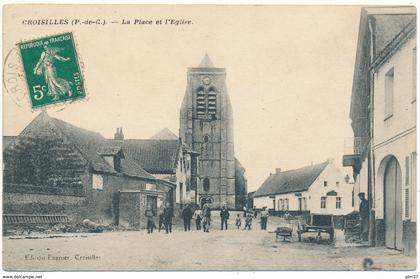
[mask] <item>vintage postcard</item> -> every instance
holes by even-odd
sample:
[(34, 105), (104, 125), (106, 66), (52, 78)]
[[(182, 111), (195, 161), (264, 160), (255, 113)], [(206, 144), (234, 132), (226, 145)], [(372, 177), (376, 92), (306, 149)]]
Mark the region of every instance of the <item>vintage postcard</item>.
[(417, 13), (416, 6), (156, 5), (98, 5), (17, 4), (3, 6), (3, 112), (2, 269), (7, 272), (76, 271), (367, 271), (405, 271), (408, 277), (417, 268), (416, 143)]

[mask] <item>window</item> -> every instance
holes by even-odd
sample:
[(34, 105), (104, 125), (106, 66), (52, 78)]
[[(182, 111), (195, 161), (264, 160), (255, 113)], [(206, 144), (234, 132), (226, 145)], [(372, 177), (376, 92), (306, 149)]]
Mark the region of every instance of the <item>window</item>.
[(286, 198), (285, 201), (285, 210), (289, 210), (289, 199)]
[(196, 106), (197, 104), (196, 110), (198, 115), (204, 115), (206, 110), (206, 104), (204, 88), (200, 87), (197, 89)]
[(281, 199), (280, 198), (281, 210), (284, 211), (284, 201), (285, 200)]
[(213, 118), (215, 118), (217, 105), (217, 90), (213, 87), (206, 89), (202, 87), (199, 87), (196, 92), (197, 92), (196, 97), (196, 107), (197, 115), (201, 116), (205, 116), (207, 115)]
[(417, 58), (416, 57), (416, 46), (413, 50), (412, 57), (412, 92), (412, 102), (415, 102), (416, 100), (416, 80), (417, 76), (416, 63)]
[(278, 199), (277, 208), (277, 210), (281, 210), (281, 199)]
[(100, 175), (93, 174), (92, 177), (92, 189), (101, 190), (103, 189), (103, 177)]
[(353, 195), (355, 195), (354, 190), (353, 188), (352, 193), (352, 207), (354, 207), (355, 200), (355, 196)]
[(211, 115), (215, 115), (216, 113), (216, 93), (214, 88), (210, 88), (210, 89), (208, 93), (208, 114)]
[(307, 209), (307, 200), (305, 196), (302, 200), (303, 200), (303, 210), (306, 211)]
[(393, 116), (393, 111), (394, 91), (394, 68), (391, 68), (385, 75), (385, 116), (384, 114), (385, 120), (386, 120)]
[(336, 209), (340, 209), (342, 205), (341, 203), (342, 199), (341, 197), (336, 197)]
[(326, 181), (324, 181), (324, 187), (327, 187), (328, 186), (328, 182)]
[(208, 177), (207, 177), (203, 179), (203, 190), (206, 192), (208, 192), (210, 188), (210, 181)]
[(204, 137), (204, 142), (207, 143), (209, 142), (209, 137), (210, 136), (206, 135)]
[(321, 208), (326, 208), (326, 197), (321, 197)]

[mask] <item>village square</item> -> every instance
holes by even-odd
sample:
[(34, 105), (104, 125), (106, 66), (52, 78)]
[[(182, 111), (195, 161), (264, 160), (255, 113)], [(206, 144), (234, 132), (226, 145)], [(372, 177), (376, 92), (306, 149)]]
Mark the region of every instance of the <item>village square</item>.
[[(114, 137), (104, 137), (100, 130), (86, 129), (52, 115), (47, 110), (39, 110), (19, 133), (3, 135), (3, 267), (6, 271), (163, 270), (414, 270), (416, 266), (416, 9), (409, 7), (368, 7), (361, 9), (353, 76), (351, 98), (347, 103), (353, 138), (339, 139), (346, 143), (339, 161), (334, 159), (327, 143), (319, 147), (323, 156), (293, 169), (276, 165), (264, 170), (267, 175), (261, 185), (249, 185), (247, 175), (252, 174), (254, 167), (243, 164), (237, 157), (237, 146), (242, 138), (235, 138), (234, 111), (238, 105), (231, 102), (230, 92), (235, 90), (227, 81), (228, 68), (223, 68), (223, 61), (212, 61), (210, 49), (196, 65), (189, 65), (186, 75), (185, 92), (179, 112), (179, 131), (173, 131), (164, 127), (150, 138), (127, 138), (131, 126), (123, 124), (115, 129)], [(44, 52), (32, 71), (48, 80), (50, 86), (56, 90), (54, 98), (67, 92), (70, 83), (51, 74), (55, 69), (47, 59), (53, 48), (44, 43)], [(268, 147), (261, 141), (261, 152), (282, 148), (281, 143)], [(142, 120), (149, 116), (140, 109), (136, 116)], [(69, 58), (57, 56), (64, 63)]]

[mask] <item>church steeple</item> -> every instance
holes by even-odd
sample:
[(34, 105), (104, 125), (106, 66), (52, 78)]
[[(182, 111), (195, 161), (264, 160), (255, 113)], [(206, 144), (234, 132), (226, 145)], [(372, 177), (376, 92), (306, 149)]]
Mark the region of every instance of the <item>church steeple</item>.
[(216, 68), (207, 53), (206, 53), (198, 67), (188, 69), (186, 90), (180, 113), (180, 131), (179, 135), (182, 140), (194, 150), (200, 153), (200, 163), (197, 167), (200, 180), (194, 180), (195, 185), (191, 187), (197, 191), (197, 203), (210, 199), (213, 208), (221, 208), (222, 204), (232, 209), (236, 208), (235, 175), (235, 166), (233, 134), (233, 117), (232, 108), (227, 91), (226, 80), (226, 72), (224, 68)]
[(199, 68), (214, 68), (214, 65), (207, 53), (206, 53), (202, 60), (201, 61), (198, 67)]

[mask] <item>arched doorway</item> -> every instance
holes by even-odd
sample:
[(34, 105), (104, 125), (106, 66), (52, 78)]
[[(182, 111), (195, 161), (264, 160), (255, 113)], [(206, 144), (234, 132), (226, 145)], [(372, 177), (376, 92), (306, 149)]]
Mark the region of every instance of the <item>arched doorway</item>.
[(385, 243), (386, 247), (399, 250), (402, 250), (402, 207), (401, 170), (397, 160), (394, 156), (390, 156), (385, 163), (385, 169), (383, 178), (384, 188), (384, 208), (385, 230)]

